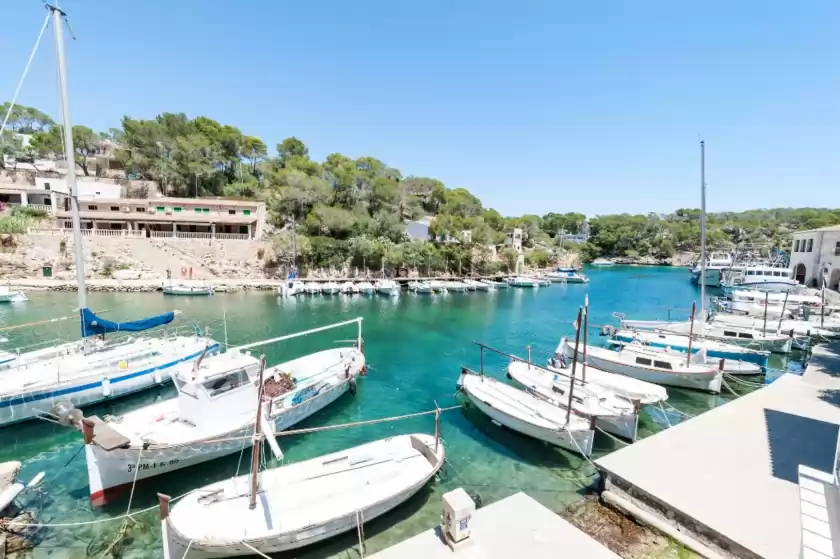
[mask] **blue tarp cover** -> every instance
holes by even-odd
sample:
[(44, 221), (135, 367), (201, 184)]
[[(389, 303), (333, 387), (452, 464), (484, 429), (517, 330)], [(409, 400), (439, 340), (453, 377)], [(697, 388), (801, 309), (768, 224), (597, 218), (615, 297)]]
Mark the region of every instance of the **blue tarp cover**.
[(139, 332), (170, 323), (174, 320), (175, 314), (171, 312), (135, 321), (123, 322), (114, 322), (103, 319), (97, 316), (88, 308), (81, 309), (81, 327), (82, 337), (121, 331), (128, 332)]

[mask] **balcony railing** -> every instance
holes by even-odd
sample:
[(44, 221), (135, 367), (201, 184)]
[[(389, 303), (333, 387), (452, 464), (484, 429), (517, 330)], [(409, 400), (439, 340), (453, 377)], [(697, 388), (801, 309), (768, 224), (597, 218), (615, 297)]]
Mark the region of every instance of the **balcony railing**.
[(36, 210), (41, 210), (45, 211), (49, 213), (53, 213), (53, 208), (51, 205), (41, 204), (29, 204), (28, 207), (30, 207)]
[[(145, 238), (145, 231), (124, 229), (120, 230), (98, 229), (82, 229), (80, 232), (83, 237), (101, 237), (135, 238), (133, 239)], [(73, 232), (70, 228), (28, 228), (28, 234), (35, 236), (72, 236)]]

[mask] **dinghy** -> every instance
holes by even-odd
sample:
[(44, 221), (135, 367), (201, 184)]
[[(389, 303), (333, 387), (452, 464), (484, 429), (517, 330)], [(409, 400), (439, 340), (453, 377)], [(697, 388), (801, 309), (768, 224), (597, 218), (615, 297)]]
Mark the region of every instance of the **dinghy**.
[(541, 369), (522, 361), (512, 361), (508, 367), (508, 375), (529, 391), (563, 409), (567, 408), (570, 389), (572, 391), (573, 409), (575, 413), (596, 419), (596, 425), (605, 431), (626, 439), (635, 440), (638, 432), (638, 418), (639, 408), (631, 401), (602, 386), (577, 380), (572, 390), (570, 376)]
[[(701, 350), (689, 357), (682, 354), (669, 355), (638, 344), (626, 344), (620, 351), (590, 346), (586, 347), (588, 363), (599, 369), (662, 385), (694, 389), (714, 393), (720, 393), (722, 377), (722, 371), (707, 365), (705, 350)], [(566, 358), (572, 358), (575, 349), (565, 338), (561, 343)], [(577, 359), (582, 360), (583, 356), (579, 351)]]
[(318, 282), (312, 281), (306, 282), (306, 293), (311, 295), (320, 294), (321, 292), (321, 286)]
[[(236, 452), (249, 445), (254, 432), (255, 402), (262, 393), (261, 418), (263, 429), (270, 436), (292, 426), (324, 408), (348, 391), (355, 392), (356, 379), (365, 369), (365, 357), (358, 348), (361, 340), (361, 318), (254, 344), (248, 347), (287, 340), (351, 324), (358, 324), (359, 332), (355, 346), (335, 348), (315, 353), (262, 370), (260, 360), (235, 348), (223, 354), (202, 359), (193, 365), (183, 366), (171, 373), (178, 395), (103, 421), (95, 417), (82, 420), (81, 428), (85, 435), (85, 450), (91, 499), (96, 506), (107, 503), (135, 481), (184, 468)], [(68, 415), (68, 407), (63, 407), (58, 414)]]
[(543, 399), (487, 376), (481, 376), (463, 369), (457, 385), (466, 394), (473, 405), (497, 423), (523, 434), (552, 444), (573, 452), (589, 456), (592, 452), (594, 437), (594, 421), (586, 419)]
[[(444, 445), (433, 436), (421, 434), (395, 436), (327, 455), (263, 471), (255, 479), (250, 475), (243, 475), (199, 488), (175, 503), (163, 521), (165, 557), (194, 559), (277, 553), (300, 548), (351, 530), (394, 509), (414, 495), (431, 480), (444, 464)], [(252, 488), (256, 488), (254, 498), (250, 497)]]
[(169, 313), (136, 321), (118, 323), (102, 319), (88, 309), (81, 309), (82, 342), (61, 345), (62, 354), (56, 356), (54, 347), (42, 350), (35, 355), (21, 354), (4, 370), (0, 371), (0, 427), (32, 419), (49, 412), (57, 403), (67, 401), (78, 407), (94, 404), (156, 386), (169, 381), (168, 371), (183, 363), (194, 361), (204, 352), (212, 354), (219, 351), (219, 343), (197, 333), (191, 336), (137, 337), (128, 336), (113, 342), (104, 340), (105, 334), (119, 332), (141, 332), (173, 322), (175, 313)]
[(171, 280), (165, 280), (162, 286), (162, 290), (164, 294), (169, 295), (196, 296), (207, 296), (215, 294), (213, 286), (201, 283), (195, 283), (184, 280), (175, 281)]

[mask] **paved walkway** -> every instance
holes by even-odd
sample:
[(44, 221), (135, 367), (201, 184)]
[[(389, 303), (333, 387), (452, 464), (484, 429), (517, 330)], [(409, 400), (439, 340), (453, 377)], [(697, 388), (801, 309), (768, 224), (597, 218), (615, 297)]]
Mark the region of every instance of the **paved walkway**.
[(372, 559), (507, 559), (515, 558), (528, 559), (584, 558), (589, 559), (620, 559), (617, 555), (524, 493), (518, 493), (476, 511), (471, 521), (471, 535), (468, 543), (458, 548), (454, 554), (441, 539), (438, 530), (430, 530), (368, 557)]
[(608, 487), (648, 509), (662, 514), (699, 539), (738, 556), (786, 559), (800, 557), (800, 496), (797, 471), (800, 464), (822, 471), (832, 472), (835, 465), (837, 438), (840, 427), (840, 344), (815, 348), (811, 364), (803, 377), (786, 374), (770, 385), (651, 437), (595, 461), (605, 475)]

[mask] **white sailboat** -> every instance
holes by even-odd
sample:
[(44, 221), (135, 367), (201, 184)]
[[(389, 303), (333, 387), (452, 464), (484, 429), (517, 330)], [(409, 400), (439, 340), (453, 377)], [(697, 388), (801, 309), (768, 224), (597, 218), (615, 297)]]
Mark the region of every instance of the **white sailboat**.
[[(606, 371), (661, 385), (695, 389), (720, 394), (722, 371), (707, 365), (705, 350), (701, 350), (689, 356), (682, 354), (671, 354), (658, 351), (639, 344), (628, 344), (618, 351), (591, 346), (586, 346), (587, 362), (596, 368)], [(571, 359), (575, 350), (565, 338), (561, 343), (565, 357)], [(578, 352), (578, 359), (583, 360), (583, 354)]]
[(585, 456), (591, 455), (594, 441), (594, 421), (586, 419), (541, 398), (490, 377), (473, 373), (463, 368), (457, 385), (466, 394), (473, 405), (496, 422), (518, 432)]
[(336, 282), (330, 281), (324, 283), (321, 287), (321, 292), (326, 295), (332, 295), (337, 294), (341, 291), (341, 286)]
[(341, 284), (341, 293), (346, 294), (355, 294), (359, 293), (359, 288), (354, 282), (348, 281)]
[(306, 290), (306, 287), (304, 283), (298, 280), (288, 279), (282, 284), (278, 286), (277, 291), (279, 296), (295, 296), (305, 294)]
[(340, 347), (318, 352), (265, 369), (258, 359), (237, 348), (176, 369), (171, 374), (177, 390), (175, 397), (145, 406), (104, 422), (95, 417), (73, 422), (85, 433), (85, 450), (91, 499), (95, 505), (105, 504), (135, 481), (184, 468), (239, 451), (252, 443), (250, 438), (254, 431), (254, 401), (262, 394), (262, 428), (271, 436), (292, 426), (327, 406), (348, 391), (355, 392), (356, 377), (365, 371), (365, 359), (361, 349), (361, 318), (242, 346), (253, 347), (292, 339), (352, 324), (359, 326), (354, 347)]
[[(301, 548), (347, 531), (360, 529), (361, 525), (390, 511), (409, 499), (431, 480), (443, 465), (445, 455), (443, 443), (431, 435), (413, 434), (391, 437), (327, 455), (256, 473), (232, 478), (200, 488), (178, 501), (167, 514), (162, 514), (164, 557), (172, 559), (198, 559), (274, 553)], [(167, 500), (161, 510), (168, 509)]]

